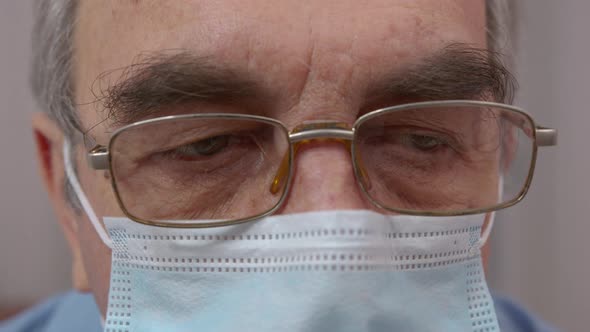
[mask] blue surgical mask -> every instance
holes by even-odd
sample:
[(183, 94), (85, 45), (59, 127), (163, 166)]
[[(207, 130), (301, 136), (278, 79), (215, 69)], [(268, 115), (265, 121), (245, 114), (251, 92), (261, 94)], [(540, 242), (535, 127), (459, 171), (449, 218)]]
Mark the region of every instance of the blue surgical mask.
[[(484, 276), (480, 248), (489, 233), (481, 237), (485, 216), (438, 217), (392, 216), (364, 210), (350, 211), (324, 211), (272, 216), (251, 223), (208, 229), (175, 229), (146, 226), (125, 218), (107, 217), (102, 219), (107, 232), (98, 220), (93, 221), (112, 250), (111, 280), (105, 331), (149, 332), (206, 331), (224, 332), (229, 331), (342, 331), (346, 332), (373, 331), (499, 331), (493, 304)], [(77, 181), (70, 165), (66, 165), (68, 176), (90, 219), (96, 218)]]

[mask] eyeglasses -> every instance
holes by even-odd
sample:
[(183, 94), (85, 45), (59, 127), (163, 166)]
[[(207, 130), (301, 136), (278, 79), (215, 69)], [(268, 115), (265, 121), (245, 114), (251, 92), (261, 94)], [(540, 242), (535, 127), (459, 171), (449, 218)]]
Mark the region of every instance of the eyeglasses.
[(538, 146), (556, 145), (557, 130), (537, 126), (529, 115), (518, 108), (498, 103), (459, 100), (415, 103), (380, 109), (361, 116), (352, 126), (342, 122), (320, 121), (305, 123), (290, 131), (283, 123), (271, 118), (244, 114), (204, 113), (161, 117), (133, 123), (117, 130), (111, 137), (107, 146), (97, 145), (88, 152), (89, 165), (98, 170), (109, 170), (114, 191), (122, 212), (134, 221), (155, 226), (193, 228), (212, 227), (243, 223), (272, 214), (284, 203), (290, 188), (296, 154), (303, 145), (319, 140), (331, 140), (343, 143), (349, 151), (355, 178), (366, 199), (379, 209), (399, 214), (442, 216), (482, 213), (507, 208), (523, 199), (532, 181)]

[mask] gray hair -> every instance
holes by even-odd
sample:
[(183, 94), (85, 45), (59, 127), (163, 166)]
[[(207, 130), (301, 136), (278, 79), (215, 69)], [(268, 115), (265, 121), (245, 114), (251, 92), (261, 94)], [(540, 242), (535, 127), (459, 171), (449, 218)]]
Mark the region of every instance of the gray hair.
[[(35, 26), (33, 32), (33, 47), (32, 86), (34, 94), (42, 108), (56, 121), (70, 140), (74, 141), (75, 133), (82, 129), (77, 116), (74, 98), (75, 91), (71, 81), (74, 49), (73, 42), (73, 35), (76, 19), (76, 9), (78, 0), (39, 0), (35, 8)], [(486, 0), (486, 8), (488, 39), (491, 51), (504, 54), (504, 61), (509, 67), (512, 63), (513, 43), (516, 24), (515, 17), (515, 2), (508, 0)]]
[(34, 8), (35, 24), (33, 31), (32, 42), (33, 57), (31, 77), (31, 83), (33, 92), (42, 109), (47, 112), (58, 124), (68, 138), (72, 139), (77, 130), (81, 128), (76, 112), (74, 93), (74, 88), (72, 83), (73, 47), (73, 38), (76, 15), (77, 0), (38, 0)]

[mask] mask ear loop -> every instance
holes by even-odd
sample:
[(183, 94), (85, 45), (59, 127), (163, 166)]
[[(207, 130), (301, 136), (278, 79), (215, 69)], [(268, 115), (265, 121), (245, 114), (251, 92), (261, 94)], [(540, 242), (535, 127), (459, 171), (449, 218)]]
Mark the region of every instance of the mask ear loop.
[[(479, 247), (480, 249), (488, 242), (492, 229), (494, 225), (495, 215), (495, 211), (490, 212), (490, 217), (487, 226), (484, 230), (480, 237), (479, 241)], [(503, 192), (503, 183), (504, 181), (503, 176), (500, 176), (499, 182), (498, 195), (498, 202), (502, 202)]]
[(495, 213), (495, 211), (494, 211), (490, 213), (490, 217), (487, 225), (479, 239), (479, 246), (480, 250), (488, 241), (491, 233), (491, 231), (494, 225)]
[(99, 221), (93, 209), (81, 187), (74, 170), (72, 157), (71, 156), (71, 151), (72, 147), (69, 141), (65, 138), (63, 148), (63, 156), (66, 176), (72, 187), (86, 214), (100, 238), (106, 246), (112, 249), (112, 241), (107, 234), (107, 232)]

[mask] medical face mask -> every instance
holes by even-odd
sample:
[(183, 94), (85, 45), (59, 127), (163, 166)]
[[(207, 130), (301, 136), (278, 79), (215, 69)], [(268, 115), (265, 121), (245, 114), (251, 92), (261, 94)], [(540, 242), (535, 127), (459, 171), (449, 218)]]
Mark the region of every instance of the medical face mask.
[(112, 249), (111, 279), (105, 331), (147, 332), (208, 331), (310, 331), (380, 332), (401, 331), (499, 331), (493, 304), (484, 276), (480, 248), (489, 234), (489, 228), (481, 235), (485, 217), (481, 215), (446, 217), (390, 216), (368, 211), (325, 211), (267, 217), (250, 223), (207, 229), (177, 229), (148, 226), (120, 217), (103, 217), (106, 232), (95, 216), (75, 177), (66, 146), (64, 150), (67, 174), (86, 212), (101, 236)]

